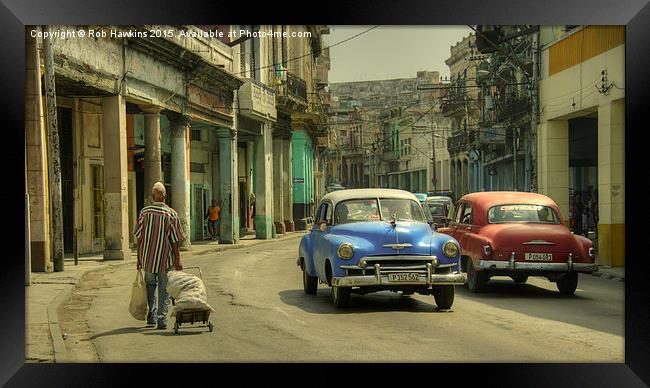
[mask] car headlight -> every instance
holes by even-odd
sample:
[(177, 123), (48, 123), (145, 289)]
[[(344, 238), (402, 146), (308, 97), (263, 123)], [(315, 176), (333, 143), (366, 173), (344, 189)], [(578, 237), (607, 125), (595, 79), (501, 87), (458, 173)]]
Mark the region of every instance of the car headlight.
[(450, 258), (455, 258), (458, 253), (458, 249), (459, 251), (457, 244), (451, 241), (446, 242), (443, 247), (443, 252), (446, 256)]
[(352, 245), (348, 243), (343, 243), (338, 247), (337, 254), (338, 256), (343, 259), (350, 259), (354, 255), (354, 251)]
[(594, 258), (595, 256), (595, 251), (593, 247), (590, 247), (588, 253), (589, 257)]

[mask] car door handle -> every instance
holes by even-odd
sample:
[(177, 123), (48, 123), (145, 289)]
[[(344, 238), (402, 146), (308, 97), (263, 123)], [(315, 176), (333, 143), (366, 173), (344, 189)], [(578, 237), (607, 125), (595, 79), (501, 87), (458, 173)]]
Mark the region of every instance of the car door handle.
[(470, 230), (472, 230), (472, 228), (473, 227), (469, 226), (465, 229)]

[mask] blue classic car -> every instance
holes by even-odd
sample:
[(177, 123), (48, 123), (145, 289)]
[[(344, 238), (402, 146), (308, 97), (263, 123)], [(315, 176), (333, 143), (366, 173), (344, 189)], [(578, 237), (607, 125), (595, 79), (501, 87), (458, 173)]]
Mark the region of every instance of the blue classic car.
[(348, 305), (351, 293), (362, 294), (384, 290), (399, 291), (407, 295), (415, 293), (433, 295), (439, 309), (450, 309), (454, 299), (454, 285), (464, 285), (464, 278), (460, 271), (460, 246), (455, 238), (432, 231), (427, 223), (421, 206), (415, 195), (406, 191), (389, 189), (350, 189), (330, 193), (324, 196), (319, 204), (314, 225), (310, 233), (303, 237), (300, 244), (297, 265), (302, 269), (305, 294), (316, 294), (318, 283), (324, 283), (331, 287), (331, 293), (334, 304), (339, 308)]

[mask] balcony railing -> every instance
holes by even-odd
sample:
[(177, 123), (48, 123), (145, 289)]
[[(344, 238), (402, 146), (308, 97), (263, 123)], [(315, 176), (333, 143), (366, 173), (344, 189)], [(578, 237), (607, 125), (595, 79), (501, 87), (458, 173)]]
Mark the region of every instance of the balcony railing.
[(253, 118), (263, 118), (275, 120), (277, 116), (275, 105), (275, 91), (262, 83), (249, 78), (239, 90), (240, 108), (243, 115)]
[(289, 96), (303, 100), (305, 102), (307, 102), (307, 92), (306, 81), (288, 72), (287, 77), (287, 91)]
[(292, 74), (287, 72), (286, 77), (277, 87), (277, 91), (278, 103), (282, 105), (294, 105), (296, 104), (306, 106), (308, 102), (306, 81)]
[(448, 142), (447, 147), (450, 154), (455, 154), (459, 152), (464, 151), (467, 147), (469, 143), (469, 137), (467, 133), (463, 131), (459, 131), (448, 138)]

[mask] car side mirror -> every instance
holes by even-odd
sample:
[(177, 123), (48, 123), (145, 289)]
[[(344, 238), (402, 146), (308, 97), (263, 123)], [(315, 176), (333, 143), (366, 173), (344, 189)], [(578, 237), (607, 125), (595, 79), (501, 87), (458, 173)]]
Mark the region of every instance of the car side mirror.
[(327, 230), (327, 225), (326, 221), (320, 221), (317, 225), (319, 231), (324, 232)]

